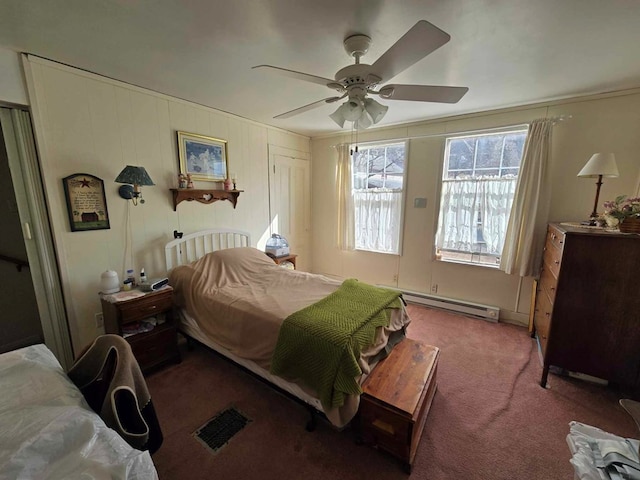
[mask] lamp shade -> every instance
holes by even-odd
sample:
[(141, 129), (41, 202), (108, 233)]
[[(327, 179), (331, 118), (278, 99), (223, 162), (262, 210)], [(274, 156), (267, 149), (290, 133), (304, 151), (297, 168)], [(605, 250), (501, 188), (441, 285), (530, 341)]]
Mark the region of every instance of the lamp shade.
[(352, 99), (342, 105), (342, 114), (345, 120), (354, 122), (358, 120), (363, 112), (363, 108), (360, 102), (359, 102)]
[(609, 177), (613, 178), (619, 176), (617, 165), (615, 159), (615, 155), (612, 153), (594, 153), (584, 167), (580, 171), (577, 176), (582, 177), (598, 177), (601, 175), (604, 177)]
[(384, 117), (388, 109), (388, 106), (383, 105), (371, 98), (366, 98), (364, 101), (364, 107), (366, 111), (370, 116), (373, 123), (376, 124)]
[(345, 105), (340, 105), (334, 113), (330, 115), (330, 117), (339, 127), (343, 128), (345, 120), (343, 113), (342, 115), (343, 107)]
[(363, 110), (363, 112), (355, 123), (355, 127), (360, 130), (366, 129), (372, 125), (372, 121), (371, 117), (366, 110)]
[(116, 183), (120, 183), (144, 186), (151, 186), (155, 185), (150, 177), (146, 171), (144, 167), (134, 166), (127, 165), (120, 173), (115, 180)]

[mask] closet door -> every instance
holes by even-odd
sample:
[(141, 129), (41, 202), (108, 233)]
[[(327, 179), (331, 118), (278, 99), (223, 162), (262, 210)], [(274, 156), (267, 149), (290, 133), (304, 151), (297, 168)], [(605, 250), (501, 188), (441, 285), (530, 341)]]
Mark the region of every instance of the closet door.
[(291, 253), (298, 255), (297, 262), (298, 269), (308, 270), (310, 266), (310, 236), (311, 186), (310, 177), (311, 167), (308, 153), (294, 151), (279, 147), (269, 146), (270, 227), (270, 233), (276, 233), (285, 237), (290, 245)]
[[(42, 180), (29, 113), (19, 109), (0, 108), (0, 132), (4, 140), (10, 173), (16, 200), (19, 220), (22, 225), (22, 236), (24, 241), (41, 328), (35, 328), (31, 334), (25, 333), (27, 344), (42, 334), (45, 343), (53, 352), (64, 368), (69, 368), (73, 362), (73, 354), (60, 282), (60, 279), (44, 193), (42, 189)], [(18, 321), (23, 320), (16, 316)]]

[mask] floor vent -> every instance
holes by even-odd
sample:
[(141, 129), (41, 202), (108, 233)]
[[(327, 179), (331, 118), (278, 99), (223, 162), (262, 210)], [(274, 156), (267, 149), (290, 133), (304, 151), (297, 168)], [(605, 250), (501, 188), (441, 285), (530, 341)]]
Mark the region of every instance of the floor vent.
[(216, 453), (228, 443), (232, 437), (245, 427), (251, 420), (234, 408), (230, 407), (219, 413), (204, 425), (194, 432), (194, 436), (203, 444)]
[(453, 311), (480, 318), (493, 322), (498, 322), (500, 313), (500, 309), (498, 307), (486, 305), (438, 296), (408, 291), (403, 291), (403, 297), (407, 303), (413, 303)]

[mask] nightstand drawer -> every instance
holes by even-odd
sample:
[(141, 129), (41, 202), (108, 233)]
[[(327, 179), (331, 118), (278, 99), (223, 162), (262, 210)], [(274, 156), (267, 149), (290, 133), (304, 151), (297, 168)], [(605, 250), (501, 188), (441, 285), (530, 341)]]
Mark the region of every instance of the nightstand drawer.
[(177, 347), (177, 329), (172, 325), (166, 323), (155, 327), (152, 331), (126, 337), (126, 339), (130, 344), (135, 357), (142, 369), (147, 370), (156, 365), (171, 359), (179, 360), (179, 353)]
[(120, 320), (120, 324), (126, 324), (132, 322), (141, 320), (169, 310), (172, 308), (172, 299), (170, 291), (168, 295), (148, 295), (134, 302), (128, 302), (123, 304), (119, 307), (121, 315)]

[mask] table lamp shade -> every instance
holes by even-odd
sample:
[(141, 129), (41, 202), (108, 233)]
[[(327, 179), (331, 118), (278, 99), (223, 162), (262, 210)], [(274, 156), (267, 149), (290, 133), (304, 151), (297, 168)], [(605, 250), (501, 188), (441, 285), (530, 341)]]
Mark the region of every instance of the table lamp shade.
[(579, 177), (598, 177), (598, 176), (614, 178), (619, 176), (619, 173), (615, 159), (615, 155), (612, 153), (594, 153), (578, 174)]

